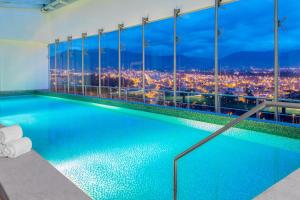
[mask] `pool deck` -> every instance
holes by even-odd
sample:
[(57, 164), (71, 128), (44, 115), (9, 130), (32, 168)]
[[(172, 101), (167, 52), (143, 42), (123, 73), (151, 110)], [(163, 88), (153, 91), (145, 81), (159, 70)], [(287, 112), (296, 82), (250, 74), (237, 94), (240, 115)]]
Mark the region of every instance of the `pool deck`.
[(295, 171), (282, 180), (277, 183), (255, 198), (255, 200), (293, 200), (300, 199), (300, 167), (299, 169)]
[(32, 150), (32, 151), (21, 156), (15, 159), (4, 158), (0, 158), (0, 199), (3, 200), (61, 200), (65, 199), (80, 200), (92, 200), (85, 193), (76, 186), (69, 180), (58, 171), (49, 163), (40, 156), (39, 154)]

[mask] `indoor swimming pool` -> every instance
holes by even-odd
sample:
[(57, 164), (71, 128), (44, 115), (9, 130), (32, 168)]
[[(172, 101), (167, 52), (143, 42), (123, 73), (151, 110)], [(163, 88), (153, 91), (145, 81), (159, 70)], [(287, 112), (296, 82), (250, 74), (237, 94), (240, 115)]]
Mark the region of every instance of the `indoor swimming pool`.
[[(218, 125), (168, 116), (111, 106), (59, 98), (33, 95), (34, 96), (6, 97), (0, 97), (0, 124), (6, 125), (19, 124), (23, 127), (25, 136), (30, 137), (33, 142), (33, 148), (57, 169), (91, 197), (96, 200), (127, 199), (145, 199), (149, 200), (166, 199), (172, 199), (173, 191), (173, 160), (176, 155), (222, 126)], [(300, 167), (300, 140), (294, 139), (248, 130), (233, 128), (179, 161), (178, 181), (178, 199), (186, 200), (195, 199), (217, 199), (240, 200), (253, 198), (281, 179)]]

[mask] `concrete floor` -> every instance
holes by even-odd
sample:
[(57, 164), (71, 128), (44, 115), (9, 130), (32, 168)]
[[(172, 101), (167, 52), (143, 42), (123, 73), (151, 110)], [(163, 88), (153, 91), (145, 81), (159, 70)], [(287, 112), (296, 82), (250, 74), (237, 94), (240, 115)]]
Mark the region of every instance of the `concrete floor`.
[(288, 176), (271, 187), (257, 197), (256, 196), (255, 200), (299, 200), (300, 198), (300, 167), (299, 169), (292, 173)]
[(3, 200), (6, 200), (5, 195), (7, 196), (9, 200), (90, 200), (90, 198), (70, 181), (45, 160), (37, 153), (34, 150), (15, 159), (4, 158), (0, 158), (0, 183), (4, 190), (6, 194), (1, 193), (1, 188), (0, 190), (0, 194)]

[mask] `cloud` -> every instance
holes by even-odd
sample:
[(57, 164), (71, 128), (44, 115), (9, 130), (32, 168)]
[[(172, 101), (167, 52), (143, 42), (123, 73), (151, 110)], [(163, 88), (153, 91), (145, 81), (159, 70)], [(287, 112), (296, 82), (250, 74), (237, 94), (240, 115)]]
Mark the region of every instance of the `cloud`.
[[(221, 34), (219, 39), (220, 57), (226, 56), (235, 52), (244, 51), (272, 51), (274, 47), (274, 0), (240, 0), (235, 2), (223, 5), (219, 10), (219, 29)], [(177, 18), (178, 53), (186, 56), (197, 57), (212, 58), (214, 50), (214, 16), (215, 12), (214, 8), (207, 9), (181, 15)], [(280, 19), (285, 19), (282, 23), (283, 28), (279, 33), (279, 46), (281, 51), (286, 51), (300, 48), (299, 36), (300, 34), (300, 12), (297, 10), (300, 5), (300, 1), (296, 0), (291, 0), (287, 4), (285, 0), (279, 0), (279, 13)], [(149, 23), (145, 27), (145, 39), (147, 43), (147, 52), (153, 55), (164, 55), (173, 56), (173, 32), (174, 18), (166, 19)], [(122, 50), (132, 52), (141, 53), (142, 39), (142, 25), (126, 28), (121, 32), (121, 42)], [(101, 44), (103, 48), (118, 49), (118, 31), (114, 31), (109, 33), (105, 33), (101, 38)], [(94, 49), (98, 48), (98, 35), (87, 37), (85, 43), (87, 48)], [(77, 39), (72, 41), (72, 48), (81, 50), (81, 39)], [(66, 43), (61, 43), (59, 51), (66, 48)]]

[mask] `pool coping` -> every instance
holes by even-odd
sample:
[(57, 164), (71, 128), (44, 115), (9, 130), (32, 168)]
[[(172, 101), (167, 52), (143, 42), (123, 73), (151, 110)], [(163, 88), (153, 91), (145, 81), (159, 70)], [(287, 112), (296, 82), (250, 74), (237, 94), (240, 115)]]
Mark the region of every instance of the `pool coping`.
[(254, 199), (257, 200), (282, 200), (280, 199), (289, 200), (300, 199), (300, 192), (299, 188), (300, 182), (300, 168), (299, 168), (286, 177), (281, 180), (260, 194)]
[(42, 199), (45, 200), (61, 199), (84, 200), (92, 200), (84, 192), (62, 174), (47, 161), (41, 157), (38, 153), (33, 150), (32, 151), (14, 159), (6, 158), (0, 158), (0, 199), (5, 200), (25, 200), (23, 199), (38, 200)]
[(0, 91), (0, 97), (18, 96), (31, 95), (36, 93), (37, 92), (45, 92), (49, 91), (45, 89), (43, 90), (25, 90), (9, 91)]
[[(225, 125), (238, 116), (230, 116), (223, 114), (215, 113), (211, 112), (186, 109), (170, 107), (166, 106), (154, 105), (136, 102), (131, 102), (122, 100), (110, 99), (95, 97), (76, 95), (59, 93), (55, 93), (47, 91), (36, 91), (31, 94), (62, 98), (81, 101), (101, 104), (114, 106), (136, 110), (165, 115), (182, 118), (204, 122), (211, 123), (219, 125)], [(270, 120), (247, 119), (241, 122), (234, 127), (249, 130), (287, 137), (296, 139), (300, 139), (300, 125), (295, 125), (287, 123), (270, 121)]]

